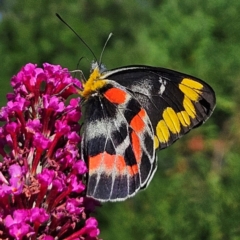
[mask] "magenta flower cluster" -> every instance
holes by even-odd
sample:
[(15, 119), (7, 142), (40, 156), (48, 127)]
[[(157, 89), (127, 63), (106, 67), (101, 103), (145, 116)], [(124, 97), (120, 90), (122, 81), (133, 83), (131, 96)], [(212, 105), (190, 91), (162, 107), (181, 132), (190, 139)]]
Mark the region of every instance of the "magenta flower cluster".
[(80, 158), (79, 145), (81, 140), (79, 121), (81, 117), (80, 98), (76, 98), (66, 101), (70, 96), (76, 92), (76, 86), (81, 87), (80, 81), (72, 77), (67, 69), (63, 69), (61, 66), (45, 63), (41, 69), (30, 63), (23, 67), (19, 73), (11, 79), (11, 84), (15, 92), (7, 95), (8, 104), (0, 109), (0, 121), (3, 122), (0, 128), (0, 239), (38, 239), (43, 240), (63, 239), (67, 240), (84, 239), (98, 239), (99, 232), (97, 220), (89, 215), (99, 203), (84, 196), (85, 190), (84, 177), (87, 171), (86, 163)]

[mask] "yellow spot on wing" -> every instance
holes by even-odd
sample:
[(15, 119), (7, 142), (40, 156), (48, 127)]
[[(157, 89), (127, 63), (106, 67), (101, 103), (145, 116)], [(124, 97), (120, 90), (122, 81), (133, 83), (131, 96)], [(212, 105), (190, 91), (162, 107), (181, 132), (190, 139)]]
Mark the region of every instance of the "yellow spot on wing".
[(83, 85), (83, 91), (78, 91), (78, 92), (82, 97), (87, 98), (92, 94), (97, 91), (97, 90), (102, 88), (106, 83), (106, 81), (98, 78), (102, 77), (101, 76), (101, 74), (98, 68), (95, 68), (91, 74), (90, 75), (89, 79)]
[(154, 139), (154, 149), (155, 149), (159, 148), (159, 144), (160, 146), (158, 138), (155, 134)]
[(171, 132), (175, 134), (179, 133), (181, 129), (180, 124), (179, 118), (178, 117), (176, 113), (171, 107), (167, 107), (164, 111), (163, 114), (163, 118), (165, 122), (167, 125), (167, 126)]
[(203, 85), (195, 80), (193, 80), (188, 78), (184, 78), (181, 83), (184, 85), (189, 86), (191, 88), (197, 89), (199, 90), (203, 89)]
[(183, 84), (190, 87), (191, 88), (197, 89), (199, 90), (203, 89), (203, 85), (199, 82), (198, 82), (195, 80), (193, 80), (189, 78), (185, 78), (182, 80), (182, 84)]
[(185, 77), (179, 85), (179, 89), (189, 98), (193, 101), (198, 101), (199, 97), (199, 95), (203, 92), (199, 91), (202, 90), (204, 86), (200, 83), (194, 80), (189, 79)]
[(182, 112), (178, 112), (177, 115), (182, 125), (185, 127), (189, 126), (191, 122), (190, 119), (190, 118), (187, 112), (185, 111), (180, 111)]
[(184, 108), (189, 116), (192, 118), (195, 118), (196, 115), (196, 111), (194, 106), (190, 99), (186, 96), (184, 96), (183, 104)]
[(157, 125), (156, 128), (156, 133), (158, 138), (160, 142), (164, 143), (168, 142), (170, 135), (169, 129), (168, 128), (164, 120), (160, 120)]

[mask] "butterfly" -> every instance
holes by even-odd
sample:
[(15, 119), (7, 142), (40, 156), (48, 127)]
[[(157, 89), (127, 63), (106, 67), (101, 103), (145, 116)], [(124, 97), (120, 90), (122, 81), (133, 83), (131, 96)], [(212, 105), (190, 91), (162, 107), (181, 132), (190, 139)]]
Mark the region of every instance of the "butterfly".
[(136, 65), (118, 68), (108, 71), (98, 63), (93, 63), (90, 76), (83, 84), (83, 89), (78, 91), (83, 99), (85, 110), (84, 126), (82, 144), (82, 156), (88, 166), (87, 186), (86, 195), (100, 201), (121, 201), (135, 195), (140, 189), (144, 189), (150, 182), (157, 168), (156, 151), (167, 147), (192, 129), (201, 125), (209, 118), (215, 107), (216, 100), (214, 91), (207, 83), (195, 77), (182, 73), (164, 68)]
[[(87, 80), (83, 82), (83, 89), (76, 89), (82, 98), (85, 107), (83, 132), (81, 146), (82, 157), (86, 162), (88, 166), (87, 186), (86, 195), (102, 202), (111, 201), (122, 201), (135, 195), (139, 190), (147, 187), (157, 168), (156, 151), (167, 147), (192, 129), (201, 125), (209, 118), (215, 108), (216, 100), (214, 91), (207, 83), (195, 77), (169, 69), (140, 65), (134, 65), (108, 70), (97, 59), (93, 51), (71, 26), (62, 19), (60, 15), (55, 15), (68, 27), (91, 52), (96, 61), (92, 64), (91, 73)], [(113, 34), (110, 33), (101, 53), (100, 60), (108, 41)]]

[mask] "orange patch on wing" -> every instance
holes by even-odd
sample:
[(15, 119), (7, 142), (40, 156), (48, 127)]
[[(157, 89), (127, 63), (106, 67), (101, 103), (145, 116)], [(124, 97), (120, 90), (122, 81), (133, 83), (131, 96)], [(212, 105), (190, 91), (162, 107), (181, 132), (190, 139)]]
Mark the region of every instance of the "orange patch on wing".
[(113, 171), (117, 171), (118, 174), (121, 174), (125, 172), (126, 170), (126, 163), (123, 156), (119, 155), (111, 155), (105, 152), (89, 158), (89, 172), (91, 173), (95, 172), (99, 170), (106, 171), (106, 174), (109, 174), (113, 172)]
[(138, 165), (136, 164), (132, 166), (128, 166), (127, 168), (128, 172), (128, 174), (132, 176), (136, 175), (139, 171), (138, 169)]
[(126, 164), (124, 157), (120, 155), (116, 155), (114, 156), (113, 154), (113, 157), (117, 158), (115, 160), (116, 165), (117, 173), (120, 174), (124, 173), (126, 170), (127, 165)]
[(144, 109), (141, 109), (137, 115), (135, 115), (131, 121), (130, 125), (135, 132), (143, 132), (141, 131), (145, 128), (145, 124), (143, 120), (143, 119), (146, 115), (146, 113)]
[(89, 173), (92, 173), (96, 171), (100, 168), (101, 164), (101, 161), (103, 157), (102, 155), (104, 154), (100, 153), (102, 154), (99, 154), (93, 157), (89, 157), (88, 161), (89, 163)]
[(122, 104), (126, 101), (127, 95), (128, 94), (124, 91), (118, 88), (111, 88), (107, 90), (104, 94), (104, 95), (110, 102), (118, 104)]
[(132, 146), (133, 150), (137, 163), (139, 163), (141, 161), (142, 151), (140, 143), (140, 139), (139, 138), (135, 132), (132, 132), (131, 134)]

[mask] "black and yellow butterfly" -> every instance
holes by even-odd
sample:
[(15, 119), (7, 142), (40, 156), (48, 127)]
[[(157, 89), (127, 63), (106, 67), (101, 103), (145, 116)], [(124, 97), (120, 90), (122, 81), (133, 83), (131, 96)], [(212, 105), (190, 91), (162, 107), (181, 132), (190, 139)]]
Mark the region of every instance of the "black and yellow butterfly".
[[(157, 168), (156, 157), (156, 150), (166, 148), (193, 128), (200, 126), (211, 116), (216, 102), (214, 90), (205, 82), (195, 77), (169, 69), (139, 65), (122, 67), (107, 71), (97, 60), (92, 66), (92, 71), (87, 81), (83, 82), (83, 89), (77, 91), (82, 96), (85, 107), (84, 127), (82, 143), (82, 156), (88, 165), (87, 190), (87, 196), (91, 197), (100, 201), (121, 201), (135, 195), (137, 191), (147, 186), (152, 178)], [(97, 59), (90, 47), (84, 41), (57, 13), (58, 18), (72, 30), (93, 55)], [(111, 36), (110, 34), (103, 49)]]
[(214, 91), (207, 83), (195, 77), (168, 69), (146, 66), (127, 66), (107, 71), (95, 63), (92, 68), (92, 72), (88, 80), (83, 84), (83, 88), (79, 93), (84, 100), (85, 108), (84, 128), (82, 144), (82, 155), (88, 166), (87, 196), (91, 197), (100, 201), (119, 201), (135, 195), (137, 191), (147, 186), (157, 168), (156, 159), (156, 150), (166, 148), (193, 128), (198, 127), (207, 120), (214, 110), (216, 100)]

